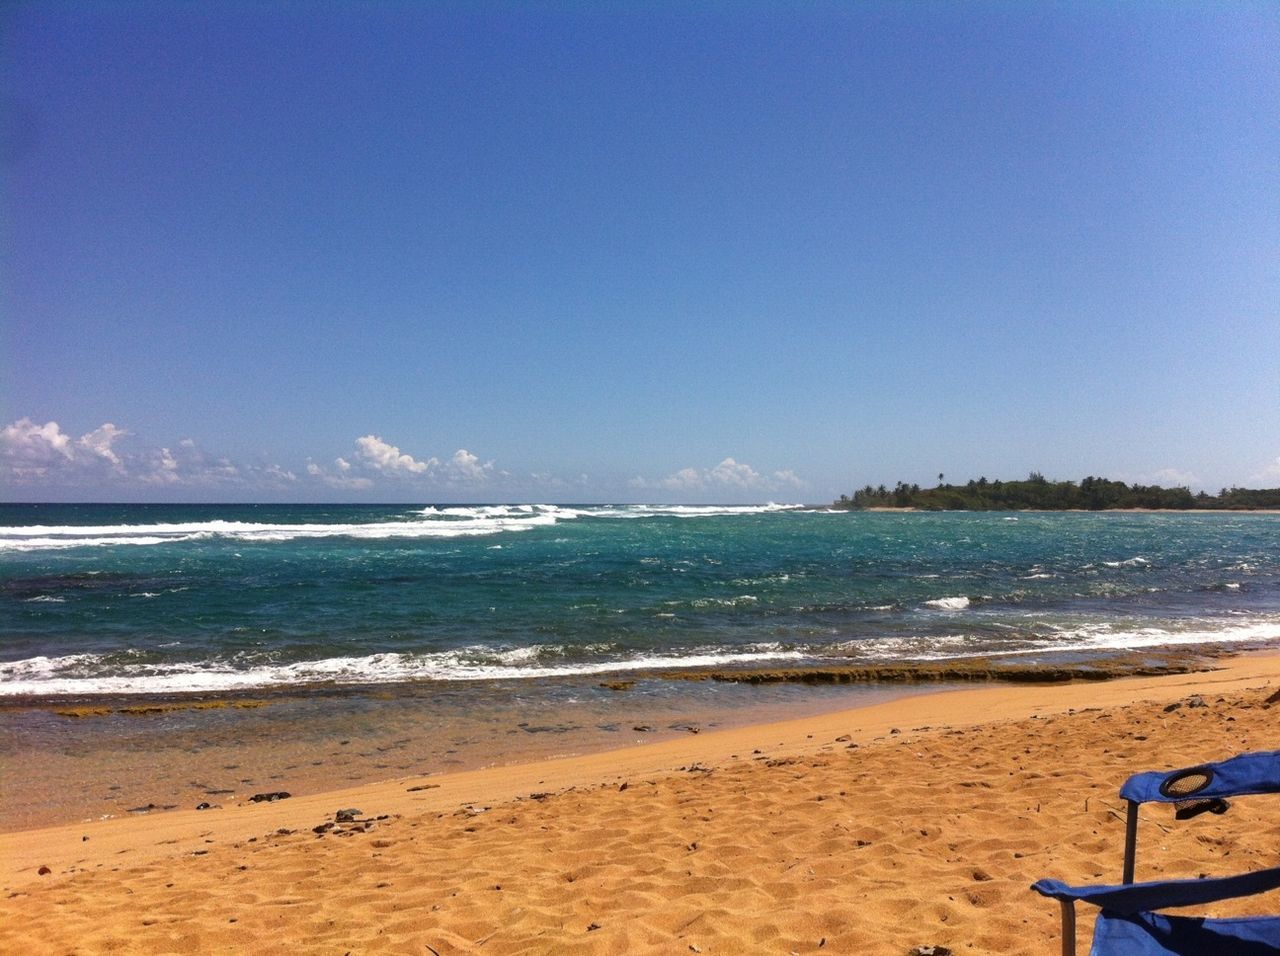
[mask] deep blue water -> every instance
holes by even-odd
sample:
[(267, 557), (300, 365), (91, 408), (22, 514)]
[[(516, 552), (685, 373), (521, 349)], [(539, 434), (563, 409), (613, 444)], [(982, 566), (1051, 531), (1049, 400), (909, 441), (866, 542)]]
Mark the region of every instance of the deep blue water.
[(357, 684), (452, 679), (549, 677), (688, 665), (935, 659), (995, 654), (1038, 655), (1280, 639), (1280, 516), (1259, 514), (837, 513), (796, 508), (300, 506), (0, 505), (0, 694), (157, 693), (319, 683)]

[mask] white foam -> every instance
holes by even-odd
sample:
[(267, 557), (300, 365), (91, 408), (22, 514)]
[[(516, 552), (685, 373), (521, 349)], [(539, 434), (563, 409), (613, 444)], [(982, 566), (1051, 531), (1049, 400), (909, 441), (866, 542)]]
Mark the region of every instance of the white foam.
[(924, 602), (925, 606), (946, 610), (961, 610), (970, 607), (970, 599), (965, 596), (957, 596), (953, 597), (947, 597), (926, 601)]
[(1012, 656), (1067, 652), (1092, 652), (1224, 644), (1243, 644), (1280, 640), (1280, 620), (1267, 619), (1215, 628), (1200, 627), (1177, 630), (1155, 627), (1128, 628), (1110, 623), (1084, 625), (1076, 628), (1052, 627), (1053, 636), (1014, 638), (1016, 645), (1009, 647), (994, 646), (990, 637), (961, 634), (855, 640), (828, 646), (827, 653), (836, 652), (842, 660), (951, 660), (979, 656)]
[(479, 647), (431, 654), (389, 653), (240, 668), (225, 664), (115, 664), (110, 674), (93, 674), (102, 668), (102, 660), (94, 655), (72, 655), (58, 658), (38, 657), (0, 665), (0, 696), (133, 695), (226, 691), (321, 684), (382, 684), (429, 680), (468, 681), (568, 677), (625, 671), (720, 666), (771, 660), (800, 659), (807, 655), (772, 644), (736, 651), (706, 648), (683, 654), (642, 654), (605, 660), (546, 663), (563, 659), (563, 649), (550, 644), (499, 651)]
[(344, 537), (365, 540), (471, 537), (522, 531), (582, 518), (715, 517), (803, 510), (802, 505), (770, 503), (752, 506), (672, 506), (638, 505), (571, 508), (545, 504), (426, 508), (410, 513), (405, 520), (362, 523), (256, 523), (219, 520), (194, 522), (84, 526), (0, 526), (0, 551), (29, 551), (128, 545), (160, 545), (215, 538), (249, 542), (282, 542), (307, 538)]

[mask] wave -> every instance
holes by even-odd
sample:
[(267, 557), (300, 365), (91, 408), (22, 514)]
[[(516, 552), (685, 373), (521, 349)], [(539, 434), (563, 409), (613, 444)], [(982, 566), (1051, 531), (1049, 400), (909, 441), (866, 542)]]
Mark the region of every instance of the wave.
[(403, 520), (360, 523), (259, 523), (219, 520), (195, 522), (85, 526), (0, 526), (0, 552), (131, 545), (138, 546), (169, 544), (217, 538), (245, 542), (283, 542), (308, 538), (342, 537), (363, 540), (424, 539), (481, 536), (523, 531), (577, 519), (679, 517), (684, 518), (734, 516), (805, 510), (803, 505), (770, 503), (750, 506), (728, 506), (638, 505), (577, 507), (540, 504), (443, 507), (428, 507), (411, 513)]
[(1243, 644), (1280, 641), (1280, 620), (1264, 620), (1208, 629), (1202, 621), (1199, 627), (1180, 630), (1160, 627), (1130, 627), (1109, 623), (1090, 624), (1069, 628), (1051, 629), (1052, 633), (1035, 635), (1023, 632), (1004, 641), (995, 640), (989, 635), (958, 634), (864, 639), (844, 642), (829, 647), (844, 661), (954, 660), (980, 656), (998, 657), (1068, 653), (1106, 652), (1228, 644)]
[(965, 596), (957, 596), (953, 597), (945, 597), (924, 602), (924, 606), (945, 610), (962, 610), (968, 608), (971, 602), (969, 598)]
[(199, 692), (207, 693), (320, 685), (396, 684), (425, 681), (473, 681), (573, 677), (621, 672), (737, 665), (768, 661), (802, 659), (808, 655), (773, 644), (758, 644), (740, 650), (706, 647), (679, 654), (638, 654), (591, 661), (564, 661), (564, 648), (541, 645), (498, 651), (478, 647), (424, 654), (392, 652), (356, 657), (339, 657), (285, 664), (236, 667), (229, 662), (155, 664), (151, 663), (120, 664), (118, 653), (110, 660), (91, 654), (31, 658), (0, 665), (0, 696), (147, 695)]

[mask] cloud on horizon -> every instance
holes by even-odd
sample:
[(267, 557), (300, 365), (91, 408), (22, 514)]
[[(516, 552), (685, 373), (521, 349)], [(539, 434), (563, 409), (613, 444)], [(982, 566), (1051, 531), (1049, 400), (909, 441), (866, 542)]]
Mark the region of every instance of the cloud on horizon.
[(1274, 460), (1260, 468), (1258, 472), (1250, 476), (1249, 480), (1251, 484), (1256, 483), (1262, 485), (1269, 485), (1269, 483), (1276, 483), (1280, 484), (1280, 456), (1277, 456)]
[(763, 475), (748, 464), (736, 461), (733, 457), (727, 457), (710, 469), (687, 467), (656, 481), (640, 477), (633, 478), (630, 483), (631, 488), (693, 493), (698, 494), (717, 491), (750, 491), (773, 492), (784, 490), (798, 490), (805, 485), (791, 469), (776, 471), (770, 476)]
[(505, 472), (497, 472), (492, 461), (484, 462), (466, 449), (459, 449), (444, 461), (434, 456), (418, 459), (373, 433), (355, 439), (356, 451), (351, 461), (341, 455), (335, 459), (331, 469), (309, 460), (306, 467), (307, 474), (320, 480), (331, 487), (354, 489), (368, 489), (380, 478), (400, 483), (445, 485), (452, 488), (485, 486), (495, 475), (507, 476)]
[(806, 487), (791, 469), (764, 473), (729, 456), (710, 468), (685, 468), (661, 478), (591, 479), (584, 472), (567, 478), (545, 471), (516, 475), (463, 447), (448, 455), (421, 455), (372, 432), (355, 438), (350, 452), (325, 463), (309, 457), (296, 471), (278, 463), (244, 463), (206, 450), (189, 437), (172, 444), (143, 446), (134, 433), (109, 421), (77, 437), (53, 421), (40, 424), (25, 416), (0, 430), (0, 480), (12, 491), (47, 493), (49, 497), (123, 494), (135, 497), (171, 498), (178, 493), (239, 499), (286, 496), (300, 500), (322, 500), (326, 489), (355, 497), (379, 492), (429, 497), (433, 494), (494, 500), (534, 500), (540, 498), (626, 501), (640, 493), (655, 500), (757, 500), (770, 494)]
[(129, 434), (112, 423), (106, 423), (76, 439), (64, 432), (55, 420), (39, 426), (29, 418), (23, 417), (0, 430), (0, 465), (9, 476), (18, 481), (43, 481), (52, 473), (70, 471), (80, 474), (97, 474), (105, 468), (118, 472), (124, 468), (123, 461), (113, 447), (114, 442)]

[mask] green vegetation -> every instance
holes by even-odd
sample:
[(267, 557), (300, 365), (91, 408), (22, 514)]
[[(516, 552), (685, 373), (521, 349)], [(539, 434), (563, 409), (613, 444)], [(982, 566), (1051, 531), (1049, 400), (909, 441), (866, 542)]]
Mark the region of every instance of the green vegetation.
[(1152, 485), (1140, 485), (1089, 476), (1079, 482), (1048, 480), (1034, 471), (1027, 479), (1019, 481), (989, 481), (984, 477), (960, 485), (944, 484), (940, 473), (938, 487), (922, 489), (919, 485), (899, 482), (892, 488), (867, 486), (834, 502), (834, 507), (855, 510), (874, 508), (912, 508), (920, 510), (1083, 510), (1138, 509), (1239, 510), (1280, 509), (1280, 488), (1254, 490), (1235, 487), (1221, 490), (1217, 495), (1194, 494), (1185, 486), (1168, 488)]

